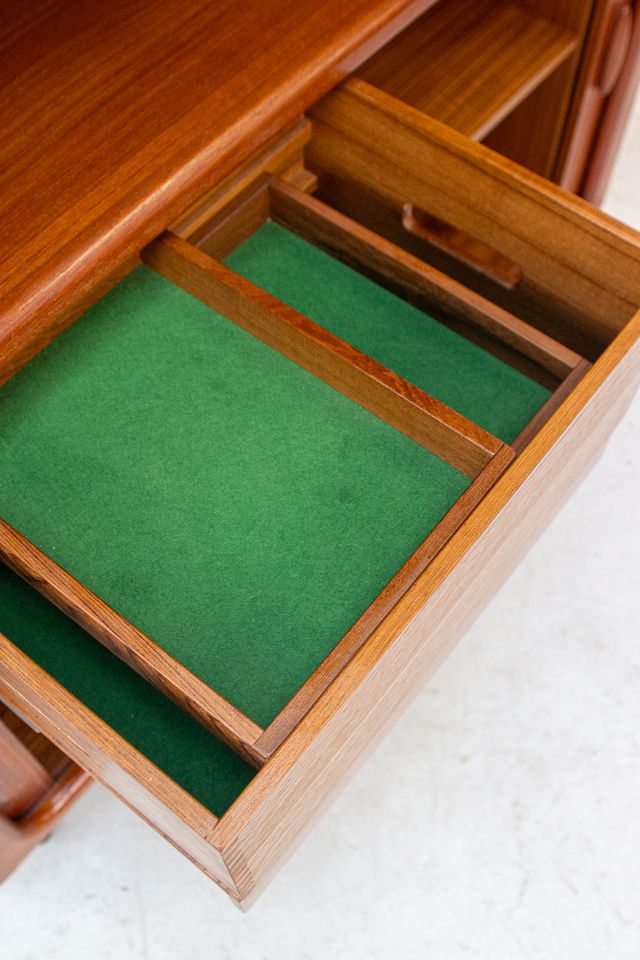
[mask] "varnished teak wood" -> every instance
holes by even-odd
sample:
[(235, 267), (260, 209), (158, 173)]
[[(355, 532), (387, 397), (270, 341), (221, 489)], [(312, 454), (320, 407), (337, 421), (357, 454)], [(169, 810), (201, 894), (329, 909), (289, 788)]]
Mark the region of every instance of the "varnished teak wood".
[(7, 878), (32, 849), (49, 835), (61, 818), (91, 782), (91, 777), (77, 765), (69, 761), (61, 774), (50, 786), (27, 815), (18, 820), (0, 816), (0, 882)]
[(7, 108), (0, 147), (0, 258), (3, 263), (0, 316), (0, 355), (9, 371), (36, 351), (125, 271), (140, 249), (298, 117), (308, 106), (430, 5), (435, 0), (298, 0), (294, 11), (289, 0), (246, 0), (241, 5), (220, 0), (192, 0), (161, 6), (151, 0), (126, 5), (38, 0), (21, 7), (4, 0), (0, 18), (7, 26), (0, 39), (0, 79)]
[(476, 237), (471, 236), (421, 209), (411, 202), (403, 206), (402, 221), (405, 230), (491, 280), (508, 289), (515, 289), (522, 279), (522, 271), (519, 265)]
[(31, 728), (0, 701), (0, 882), (8, 877), (37, 844), (49, 834), (61, 817), (90, 782), (90, 777), (41, 734)]
[[(268, 183), (271, 199), (270, 212), (274, 219), (322, 248), (337, 254), (352, 264), (373, 271), (376, 276), (383, 276), (408, 294), (417, 293), (432, 303), (464, 318), (489, 336), (505, 344), (538, 363), (554, 378), (552, 395), (517, 438), (513, 448), (519, 451), (523, 449), (591, 366), (576, 353), (448, 277), (444, 274), (313, 197), (273, 177)], [(238, 226), (241, 232), (245, 217)], [(225, 230), (224, 242), (229, 242)]]
[(576, 79), (582, 70), (583, 51), (592, 12), (601, 0), (519, 0), (519, 6), (528, 9), (533, 16), (549, 19), (571, 32), (575, 40), (575, 51), (508, 114), (483, 140), (489, 146), (539, 174), (553, 178), (553, 170), (562, 144), (571, 137), (565, 125), (573, 97)]
[(500, 0), (443, 0), (405, 31), (358, 71), (358, 76), (472, 138), (481, 139), (491, 130), (561, 64), (569, 57), (576, 47), (576, 34), (559, 24), (534, 14), (522, 4)]
[(0, 814), (8, 818), (15, 818), (24, 814), (53, 782), (49, 773), (20, 740), (0, 719)]
[(564, 192), (520, 168), (498, 162), (487, 150), (365, 82), (352, 78), (313, 110), (315, 133), (308, 151), (313, 170), (365, 186), (401, 215), (404, 203), (411, 202), (469, 234), (485, 237), (489, 244), (522, 266), (523, 280), (511, 295), (512, 302), (534, 313), (542, 329), (592, 360), (633, 312), (637, 300), (635, 233), (578, 200), (567, 203)]
[(0, 721), (20, 742), (48, 773), (51, 779), (55, 779), (61, 774), (68, 764), (68, 758), (44, 736), (28, 724), (4, 704), (0, 701)]

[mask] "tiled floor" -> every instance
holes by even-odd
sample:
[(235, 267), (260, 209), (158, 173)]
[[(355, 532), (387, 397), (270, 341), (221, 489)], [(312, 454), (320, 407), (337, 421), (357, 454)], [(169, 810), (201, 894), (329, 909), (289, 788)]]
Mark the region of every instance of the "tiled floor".
[[(54, 836), (39, 848), (0, 891), (0, 957), (15, 960), (139, 960), (361, 960), (394, 960), (402, 955), (440, 960), (638, 960), (640, 945), (640, 403), (638, 399), (598, 466), (431, 684), (418, 699), (251, 912), (242, 916), (205, 878), (122, 805), (94, 786)], [(605, 206), (610, 212), (640, 229), (640, 102), (633, 118)]]

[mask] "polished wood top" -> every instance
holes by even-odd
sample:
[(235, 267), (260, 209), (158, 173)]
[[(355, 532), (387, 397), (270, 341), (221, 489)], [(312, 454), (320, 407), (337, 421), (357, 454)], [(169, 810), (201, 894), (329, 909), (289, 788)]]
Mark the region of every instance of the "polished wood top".
[(2, 90), (3, 135), (0, 144), (0, 253), (1, 263), (0, 352), (9, 339), (32, 343), (53, 320), (69, 313), (202, 193), (217, 182), (435, 0), (245, 0), (184, 0), (180, 4), (150, 0), (89, 0), (70, 4), (64, 0), (34, 0), (26, 5), (0, 0), (0, 83)]

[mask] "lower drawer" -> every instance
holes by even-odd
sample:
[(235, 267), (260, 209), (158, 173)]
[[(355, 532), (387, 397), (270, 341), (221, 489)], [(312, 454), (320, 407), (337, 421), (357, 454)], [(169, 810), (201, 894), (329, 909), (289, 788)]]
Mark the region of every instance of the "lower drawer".
[(125, 800), (242, 904), (249, 903), (338, 786), (461, 636), (600, 451), (632, 396), (638, 372), (640, 241), (633, 231), (359, 80), (350, 80), (314, 108), (307, 162), (318, 183), (316, 198), (283, 181), (258, 175), (196, 231), (164, 235), (144, 251), (140, 266), (1, 389), (4, 453), (0, 502), (0, 694), (80, 764)]

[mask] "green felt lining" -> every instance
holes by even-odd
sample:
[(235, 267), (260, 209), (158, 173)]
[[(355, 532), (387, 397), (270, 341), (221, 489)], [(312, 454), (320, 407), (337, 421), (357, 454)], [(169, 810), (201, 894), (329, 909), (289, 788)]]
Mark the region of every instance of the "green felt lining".
[[(260, 724), (267, 725), (469, 484), (466, 477), (162, 278), (140, 267), (0, 390), (0, 514), (152, 638)], [(547, 398), (548, 392), (417, 310), (295, 236), (268, 223), (228, 258), (230, 265), (502, 437), (511, 440)], [(6, 572), (0, 578), (0, 629), (115, 728), (218, 814), (252, 775), (248, 768), (95, 642)]]
[(549, 390), (423, 312), (283, 227), (268, 221), (227, 258), (227, 264), (246, 277), (459, 412), (510, 444), (550, 396)]
[(129, 742), (217, 816), (221, 816), (252, 778), (256, 771), (102, 646), (0, 563), (0, 631)]
[(266, 727), (468, 485), (468, 478), (158, 275), (142, 267), (128, 277), (0, 391), (3, 455), (0, 465), (0, 514), (129, 620), (261, 725)]

